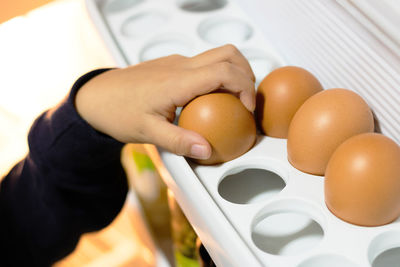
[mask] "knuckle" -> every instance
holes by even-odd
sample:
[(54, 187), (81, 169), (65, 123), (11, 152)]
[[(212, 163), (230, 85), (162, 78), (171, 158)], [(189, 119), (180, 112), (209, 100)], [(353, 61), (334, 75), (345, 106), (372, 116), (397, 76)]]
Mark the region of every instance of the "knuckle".
[(134, 126), (134, 130), (132, 132), (136, 135), (135, 139), (139, 139), (137, 140), (141, 142), (145, 142), (149, 141), (150, 138), (151, 140), (152, 126), (152, 120), (148, 119), (146, 119), (142, 121), (137, 121)]
[(187, 58), (187, 57), (180, 54), (173, 54), (174, 57), (181, 59)]
[(228, 54), (233, 55), (237, 54), (239, 52), (237, 48), (232, 44), (226, 44), (224, 47), (225, 51), (226, 50)]
[(218, 63), (218, 69), (220, 74), (225, 75), (229, 75), (232, 71), (232, 67), (230, 63), (226, 62), (222, 62)]
[(171, 148), (172, 152), (178, 155), (185, 155), (186, 153), (186, 149), (184, 140), (184, 136), (181, 134), (173, 134), (175, 135), (171, 135), (169, 142), (170, 143), (172, 147)]
[(178, 54), (172, 54), (167, 57), (170, 59), (181, 60), (186, 58), (185, 56)]

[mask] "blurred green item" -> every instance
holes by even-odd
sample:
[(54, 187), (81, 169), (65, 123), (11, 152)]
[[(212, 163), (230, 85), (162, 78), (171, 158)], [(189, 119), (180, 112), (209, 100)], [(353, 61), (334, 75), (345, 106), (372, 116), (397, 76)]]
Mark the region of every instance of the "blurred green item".
[(201, 266), (199, 265), (198, 261), (191, 258), (189, 258), (180, 253), (181, 252), (176, 251), (175, 254), (176, 267), (197, 267)]
[(147, 221), (155, 238), (160, 240), (165, 239), (170, 239), (171, 237), (170, 217), (167, 196), (167, 188), (165, 184), (162, 180), (154, 164), (143, 145), (137, 144), (127, 144), (122, 151), (122, 162), (127, 175), (130, 186), (135, 192)]
[(132, 153), (134, 161), (136, 165), (137, 169), (139, 173), (142, 172), (147, 169), (151, 171), (156, 171), (156, 169), (150, 157), (146, 154), (133, 150)]
[(200, 267), (197, 245), (197, 235), (184, 214), (175, 199), (173, 195), (172, 191), (168, 190), (168, 202), (170, 210), (171, 220), (171, 227), (175, 259), (175, 263), (177, 267)]

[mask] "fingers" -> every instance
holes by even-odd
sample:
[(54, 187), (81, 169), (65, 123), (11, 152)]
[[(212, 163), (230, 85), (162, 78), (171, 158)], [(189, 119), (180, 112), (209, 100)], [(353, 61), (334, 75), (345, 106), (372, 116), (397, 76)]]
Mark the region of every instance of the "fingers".
[[(175, 105), (180, 107), (184, 105), (194, 98), (200, 95), (206, 94), (218, 89), (224, 89), (240, 96), (240, 99), (247, 109), (252, 112), (255, 107), (255, 86), (253, 81), (236, 66), (227, 62), (221, 62), (210, 65), (201, 67), (197, 69), (188, 71), (189, 73), (182, 78), (183, 85), (181, 87), (183, 91), (179, 95), (175, 100)], [(191, 90), (187, 90), (187, 88), (191, 88)]]
[(158, 146), (162, 147), (171, 152), (175, 154), (187, 156), (192, 158), (201, 159), (208, 159), (211, 155), (211, 147), (207, 141), (202, 136), (195, 132), (188, 130), (182, 128), (172, 124), (165, 120), (159, 119), (157, 117), (148, 121), (146, 132), (147, 132), (146, 137), (154, 144)]
[(200, 67), (220, 62), (226, 61), (233, 64), (243, 71), (247, 75), (248, 75), (253, 82), (255, 81), (255, 76), (247, 60), (235, 46), (229, 44), (209, 50), (191, 58), (192, 63), (194, 67)]

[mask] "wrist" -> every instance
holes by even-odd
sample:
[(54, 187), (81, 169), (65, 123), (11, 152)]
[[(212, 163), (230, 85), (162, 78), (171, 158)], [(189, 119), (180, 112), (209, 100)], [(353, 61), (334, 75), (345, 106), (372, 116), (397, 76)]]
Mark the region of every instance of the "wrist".
[(105, 111), (105, 110), (101, 108), (102, 88), (102, 84), (104, 87), (104, 82), (102, 82), (102, 76), (106, 73), (113, 69), (99, 69), (88, 73), (83, 76), (78, 80), (74, 86), (74, 90), (71, 91), (70, 97), (70, 101), (73, 101), (74, 106), (77, 113), (89, 126), (103, 134), (107, 134), (100, 123), (98, 123), (102, 120), (98, 118), (102, 116), (101, 113)]

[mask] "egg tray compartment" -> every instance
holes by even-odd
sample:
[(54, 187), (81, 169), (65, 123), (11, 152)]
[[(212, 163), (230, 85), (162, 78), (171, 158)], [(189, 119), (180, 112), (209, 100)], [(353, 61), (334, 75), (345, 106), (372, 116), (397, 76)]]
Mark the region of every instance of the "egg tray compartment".
[[(263, 266), (294, 266), (298, 267), (343, 266), (349, 267), (364, 266), (393, 266), (393, 257), (399, 261), (400, 245), (400, 218), (387, 225), (376, 227), (366, 227), (358, 226), (342, 221), (331, 213), (327, 208), (324, 201), (324, 177), (307, 174), (296, 169), (287, 161), (286, 139), (278, 139), (259, 135), (257, 143), (250, 151), (238, 158), (223, 164), (212, 166), (203, 166), (188, 162), (202, 183), (224, 214), (232, 224), (237, 232)], [(400, 265), (400, 261), (395, 264)]]
[(98, 29), (105, 40), (119, 66), (134, 64), (172, 54), (180, 54), (186, 56), (193, 56), (206, 50), (228, 43), (235, 44), (249, 61), (254, 71), (258, 84), (266, 74), (277, 67), (282, 66), (284, 62), (281, 56), (277, 55), (259, 29), (245, 14), (234, 1), (219, 0), (91, 0), (86, 0), (87, 7)]
[[(251, 253), (234, 254), (227, 251), (218, 251), (218, 245), (212, 241), (216, 236), (210, 236), (202, 225), (194, 225), (197, 232), (214, 250), (211, 254), (227, 254), (221, 257), (238, 257), (237, 262), (257, 262), (259, 266), (287, 266), (306, 267), (329, 266), (370, 266), (373, 261), (379, 262), (380, 255), (399, 253), (400, 243), (400, 219), (386, 226), (374, 227), (360, 227), (342, 221), (336, 217), (325, 207), (323, 191), (323, 177), (306, 174), (295, 169), (287, 161), (286, 140), (259, 136), (257, 143), (250, 151), (235, 160), (216, 166), (201, 166), (161, 150), (161, 155), (170, 171), (182, 185), (184, 179), (196, 179), (192, 177), (179, 177), (179, 172), (175, 168), (178, 161), (194, 172), (185, 172), (198, 179), (221, 212), (215, 211), (212, 213), (225, 217), (238, 235), (229, 239), (235, 242), (243, 242)], [(270, 71), (284, 64), (284, 60), (276, 54), (260, 31), (233, 1), (203, 1), (204, 6), (195, 6), (200, 0), (86, 0), (88, 10), (108, 47), (120, 67), (175, 53), (191, 56), (225, 43), (234, 43), (248, 59), (256, 75), (257, 83)], [(165, 181), (175, 194), (194, 188), (176, 188), (177, 182)], [(242, 176), (253, 174), (259, 178), (244, 177), (242, 183), (236, 175), (242, 171)], [(233, 251), (240, 252), (239, 245), (231, 244)], [(236, 259), (232, 259), (224, 262), (234, 265)], [(263, 169), (268, 179), (261, 179)], [(263, 228), (274, 230), (269, 232), (263, 232)], [(249, 256), (255, 259), (242, 259)], [(182, 196), (177, 195), (178, 201)], [(271, 186), (275, 189), (266, 188)], [(196, 200), (185, 198), (190, 201)]]

